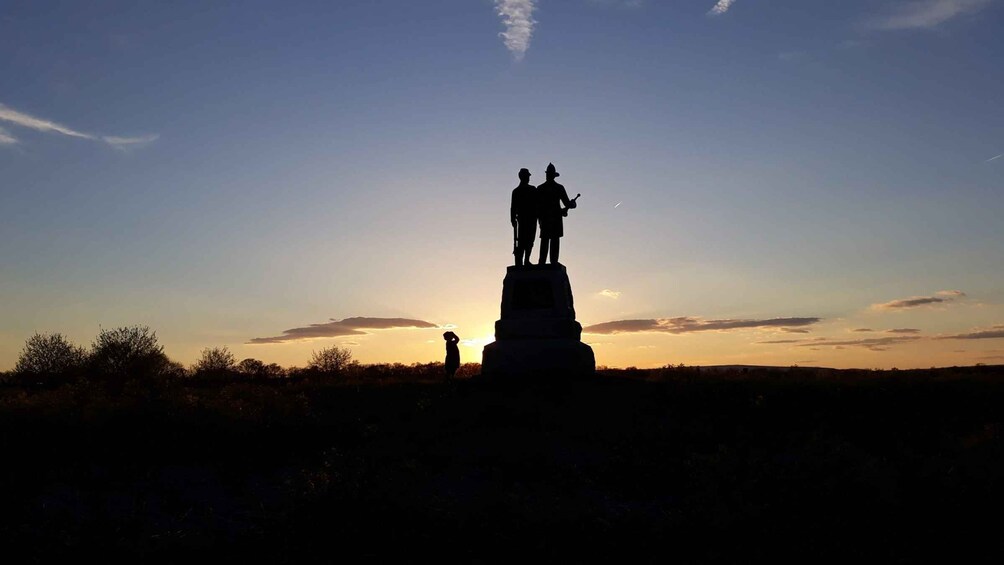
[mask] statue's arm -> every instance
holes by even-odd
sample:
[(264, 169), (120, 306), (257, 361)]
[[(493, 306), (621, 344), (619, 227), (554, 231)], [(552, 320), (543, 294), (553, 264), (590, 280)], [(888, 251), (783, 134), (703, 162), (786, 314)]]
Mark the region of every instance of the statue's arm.
[(576, 208), (577, 204), (574, 200), (570, 200), (564, 187), (562, 185), (559, 192), (559, 196), (562, 202), (566, 208)]

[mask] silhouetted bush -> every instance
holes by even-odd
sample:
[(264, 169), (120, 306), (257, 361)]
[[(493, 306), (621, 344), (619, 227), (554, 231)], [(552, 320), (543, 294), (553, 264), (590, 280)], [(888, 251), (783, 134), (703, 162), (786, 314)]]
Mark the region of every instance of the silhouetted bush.
[(266, 368), (265, 363), (257, 359), (251, 358), (246, 358), (237, 364), (236, 368), (237, 372), (244, 376), (251, 378), (264, 376)]
[(201, 356), (192, 366), (192, 371), (194, 376), (202, 378), (225, 379), (234, 376), (236, 373), (237, 364), (234, 356), (225, 345), (224, 347), (207, 348), (202, 351)]
[(329, 375), (341, 374), (348, 368), (352, 360), (352, 355), (350, 350), (333, 345), (318, 351), (314, 351), (308, 364), (308, 368), (311, 372)]
[(27, 340), (14, 369), (14, 374), (21, 383), (31, 385), (53, 385), (62, 383), (75, 376), (79, 376), (86, 360), (86, 353), (84, 349), (69, 342), (61, 333), (43, 334), (36, 333)]
[(268, 379), (278, 379), (286, 376), (286, 369), (275, 363), (266, 364), (260, 360), (252, 358), (247, 358), (236, 364), (235, 371), (241, 376), (251, 380)]
[(187, 377), (190, 374), (183, 364), (167, 359), (159, 375), (165, 380), (173, 380)]
[(90, 357), (90, 367), (95, 376), (111, 382), (121, 382), (133, 379), (146, 379), (171, 376), (178, 370), (167, 358), (157, 340), (156, 333), (145, 326), (131, 326), (108, 330), (102, 329), (92, 346)]
[[(403, 382), (441, 382), (445, 377), (444, 363), (440, 362), (433, 362), (429, 363), (414, 363), (407, 365), (401, 363), (359, 364), (352, 363), (345, 371), (347, 377), (367, 382), (374, 381), (382, 383)], [(469, 378), (480, 374), (481, 363), (466, 363), (461, 365), (454, 378)]]
[(265, 378), (279, 379), (287, 377), (287, 373), (286, 369), (276, 363), (270, 363), (265, 365)]
[(470, 378), (481, 374), (481, 363), (462, 363), (455, 376), (455, 378)]

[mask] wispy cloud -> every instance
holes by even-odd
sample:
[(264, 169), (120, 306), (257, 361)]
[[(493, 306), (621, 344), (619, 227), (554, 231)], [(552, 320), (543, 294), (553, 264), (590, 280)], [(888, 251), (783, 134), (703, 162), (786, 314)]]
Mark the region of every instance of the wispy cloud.
[[(159, 135), (150, 135), (135, 137), (107, 136), (100, 136), (79, 131), (64, 125), (48, 120), (36, 117), (13, 109), (0, 103), (0, 121), (6, 122), (15, 126), (46, 133), (56, 133), (72, 137), (102, 142), (119, 149), (147, 144), (157, 139)], [(4, 130), (0, 129), (0, 143), (14, 143), (18, 141)], [(12, 141), (3, 141), (7, 139)]]
[(8, 145), (17, 143), (17, 139), (10, 135), (4, 128), (0, 127), (0, 145)]
[(160, 138), (158, 134), (152, 134), (152, 135), (133, 137), (103, 136), (102, 139), (103, 141), (116, 149), (124, 151), (141, 147), (153, 142)]
[(96, 140), (95, 136), (74, 130), (66, 126), (50, 121), (34, 117), (17, 111), (0, 103), (0, 120), (5, 121), (18, 126), (43, 132), (52, 132), (74, 137)]
[(613, 299), (618, 299), (622, 293), (619, 291), (608, 289), (604, 289), (598, 292), (598, 296)]
[(885, 337), (847, 340), (832, 340), (828, 338), (819, 338), (799, 340), (795, 339), (769, 340), (756, 342), (758, 344), (787, 344), (799, 347), (806, 347), (816, 350), (821, 347), (831, 347), (835, 349), (844, 349), (848, 347), (859, 347), (875, 351), (884, 351), (890, 346), (925, 339), (921, 336), (909, 335), (898, 335)]
[(872, 29), (885, 30), (928, 29), (936, 27), (950, 20), (962, 15), (975, 13), (989, 6), (995, 0), (914, 0), (909, 2), (900, 1), (884, 14), (874, 17), (865, 23), (865, 27)]
[(715, 16), (725, 14), (729, 10), (736, 0), (720, 0), (709, 10), (708, 15)]
[(592, 325), (583, 329), (583, 333), (600, 334), (640, 333), (648, 332), (678, 334), (705, 331), (719, 331), (768, 327), (803, 326), (815, 324), (822, 319), (814, 317), (796, 318), (781, 318), (757, 320), (736, 320), (732, 319), (714, 320), (707, 320), (691, 317), (674, 317), (676, 318), (656, 319), (621, 320)]
[(292, 342), (320, 338), (327, 338), (357, 335), (366, 335), (370, 332), (364, 330), (380, 330), (410, 328), (439, 328), (436, 324), (420, 320), (397, 318), (386, 318), (354, 317), (341, 320), (332, 319), (328, 322), (289, 329), (284, 331), (278, 336), (254, 338), (245, 343), (252, 344), (266, 344)]
[[(996, 325), (986, 329), (978, 329), (971, 332), (951, 335), (933, 336), (919, 335), (921, 330), (913, 328), (896, 328), (883, 331), (891, 335), (873, 338), (846, 340), (834, 340), (830, 338), (822, 337), (810, 339), (783, 339), (759, 341), (755, 344), (786, 344), (815, 349), (821, 347), (831, 347), (835, 349), (843, 349), (849, 347), (859, 347), (875, 351), (885, 351), (891, 346), (921, 341), (936, 340), (967, 340), (1004, 339), (1004, 325)], [(867, 332), (876, 331), (865, 328), (850, 330), (856, 332), (862, 331)], [(965, 350), (956, 350), (955, 353), (963, 353)]]
[(859, 347), (874, 351), (885, 351), (889, 346), (912, 342), (923, 339), (921, 336), (891, 336), (887, 337), (871, 338), (856, 340), (833, 341), (827, 340), (808, 342), (796, 345), (799, 347), (816, 347), (827, 346), (836, 348), (855, 347)]
[(984, 163), (988, 163), (1004, 157), (1004, 153), (1002, 153), (984, 161)]
[(938, 339), (978, 340), (979, 339), (999, 339), (1004, 338), (1004, 325), (998, 325), (991, 328), (992, 329), (974, 331), (974, 332), (939, 337)]
[(873, 304), (870, 308), (878, 310), (901, 310), (925, 306), (948, 303), (966, 296), (964, 292), (956, 290), (947, 290), (939, 292), (932, 296), (916, 296), (908, 298), (894, 300), (889, 302), (877, 304)]
[(495, 0), (495, 7), (497, 14), (501, 17), (506, 30), (500, 34), (506, 47), (513, 55), (516, 60), (521, 60), (524, 56), (529, 47), (536, 21), (532, 19), (532, 14), (536, 7), (534, 0)]

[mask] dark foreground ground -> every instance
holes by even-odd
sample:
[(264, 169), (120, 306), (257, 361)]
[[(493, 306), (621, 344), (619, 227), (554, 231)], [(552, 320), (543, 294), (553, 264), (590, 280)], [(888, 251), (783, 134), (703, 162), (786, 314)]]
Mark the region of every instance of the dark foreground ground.
[(906, 562), (937, 559), (998, 561), (1004, 553), (1004, 367), (889, 372), (737, 371), (712, 374), (686, 369), (607, 373), (587, 382), (340, 383), (336, 382), (139, 386), (113, 393), (94, 385), (71, 385), (52, 390), (0, 389), (0, 534), (5, 555), (25, 554), (25, 561), (63, 561), (91, 556), (130, 561), (288, 562), (427, 557), (473, 561), (628, 558), (634, 561), (751, 562), (784, 555), (827, 560)]

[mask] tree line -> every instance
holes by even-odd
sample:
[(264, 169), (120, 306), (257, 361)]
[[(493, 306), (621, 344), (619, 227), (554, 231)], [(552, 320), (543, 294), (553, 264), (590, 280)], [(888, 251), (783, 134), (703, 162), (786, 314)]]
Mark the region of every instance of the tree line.
[[(249, 357), (239, 361), (227, 347), (212, 347), (203, 349), (199, 358), (189, 368), (168, 358), (150, 327), (137, 325), (101, 330), (88, 349), (73, 343), (60, 333), (36, 333), (27, 339), (13, 370), (5, 376), (7, 382), (28, 386), (54, 386), (85, 379), (118, 386), (137, 381), (159, 381), (185, 379), (191, 381), (230, 381), (237, 380), (266, 381), (284, 379), (297, 380), (308, 377), (378, 378), (411, 376), (428, 377), (442, 375), (442, 363), (404, 365), (399, 363), (363, 365), (354, 360), (350, 349), (332, 345), (313, 352), (306, 366), (288, 368)], [(461, 370), (468, 375), (478, 373), (479, 366), (468, 364)]]

